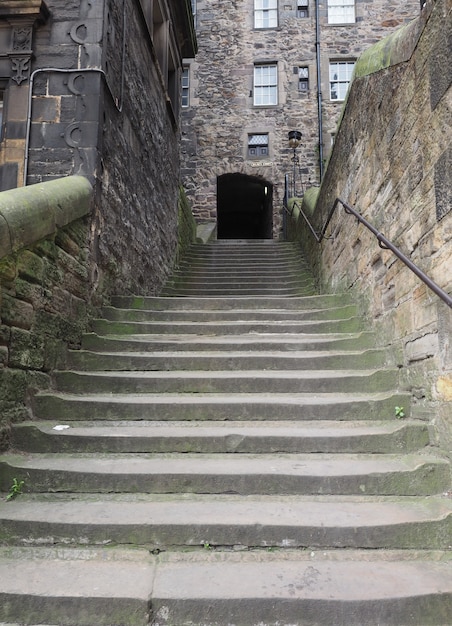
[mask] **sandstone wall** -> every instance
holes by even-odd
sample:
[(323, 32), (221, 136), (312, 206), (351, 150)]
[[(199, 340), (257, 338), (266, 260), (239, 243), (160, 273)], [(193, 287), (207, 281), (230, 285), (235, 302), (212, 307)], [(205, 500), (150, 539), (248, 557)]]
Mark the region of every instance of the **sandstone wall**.
[[(361, 56), (327, 171), (313, 215), (317, 228), (323, 223), (336, 197), (340, 197), (360, 211), (370, 222), (448, 293), (452, 293), (452, 180), (452, 126), (451, 59), (452, 6), (450, 0), (429, 0), (419, 19)], [(396, 347), (399, 356), (403, 386), (413, 394), (413, 414), (435, 422), (442, 445), (450, 451), (452, 440), (452, 311), (390, 252), (379, 248), (377, 239), (340, 209), (333, 219), (327, 234), (330, 238), (318, 246), (299, 220), (297, 229), (320, 284), (326, 289), (353, 291), (361, 297), (372, 322), (376, 322), (378, 342)]]

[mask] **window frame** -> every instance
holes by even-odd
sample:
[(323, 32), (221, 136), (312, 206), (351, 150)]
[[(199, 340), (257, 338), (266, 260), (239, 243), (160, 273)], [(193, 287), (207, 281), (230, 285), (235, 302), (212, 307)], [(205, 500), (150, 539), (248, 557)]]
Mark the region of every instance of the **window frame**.
[[(269, 158), (269, 134), (270, 133), (266, 132), (254, 133), (248, 133), (247, 140), (247, 157), (250, 159), (258, 159)], [(253, 137), (266, 137), (266, 142), (262, 141), (261, 143), (252, 144), (251, 142)], [(250, 151), (256, 149), (256, 152), (254, 154)]]
[[(254, 29), (259, 30), (278, 28), (279, 20), (278, 0), (254, 0)], [(273, 6), (264, 6), (264, 4), (271, 5)]]
[(181, 75), (181, 108), (186, 109), (190, 107), (190, 65), (183, 65)]
[(327, 0), (328, 25), (347, 25), (356, 23), (356, 0)]
[(297, 0), (296, 16), (299, 18), (303, 19), (305, 18), (309, 18), (309, 0)]
[[(269, 62), (265, 63), (255, 63), (253, 71), (253, 106), (261, 108), (277, 106), (279, 101), (278, 94), (278, 64), (275, 62)], [(264, 82), (265, 75), (264, 70), (275, 69), (271, 76), (267, 72), (268, 81)]]
[[(350, 83), (352, 81), (354, 69), (357, 61), (353, 59), (345, 59), (333, 60), (335, 59), (329, 61), (329, 96), (331, 102), (343, 102), (346, 98)], [(344, 77), (341, 77), (339, 67), (344, 65), (346, 70)], [(333, 98), (333, 85), (337, 86), (337, 97)], [(337, 72), (333, 77), (332, 74), (333, 65), (337, 67)], [(345, 91), (338, 86), (346, 85)]]
[[(309, 66), (298, 66), (298, 94), (304, 94), (308, 93), (310, 88), (309, 83)], [(303, 71), (307, 75), (302, 76)]]
[(5, 135), (6, 122), (7, 114), (7, 97), (9, 81), (8, 79), (0, 79), (0, 142), (4, 141)]

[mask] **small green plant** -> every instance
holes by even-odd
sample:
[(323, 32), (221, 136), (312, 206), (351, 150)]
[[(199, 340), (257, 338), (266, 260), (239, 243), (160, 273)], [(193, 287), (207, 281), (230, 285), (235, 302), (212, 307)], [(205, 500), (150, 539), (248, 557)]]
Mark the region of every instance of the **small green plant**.
[(203, 544), (203, 548), (206, 550), (212, 550), (212, 547), (209, 542), (204, 542)]
[(399, 419), (404, 418), (406, 414), (403, 406), (396, 406), (395, 409), (395, 417)]
[(14, 478), (8, 494), (6, 497), (7, 501), (11, 500), (15, 498), (19, 495), (22, 494), (22, 489), (24, 485), (25, 484), (23, 480), (19, 481), (15, 478)]

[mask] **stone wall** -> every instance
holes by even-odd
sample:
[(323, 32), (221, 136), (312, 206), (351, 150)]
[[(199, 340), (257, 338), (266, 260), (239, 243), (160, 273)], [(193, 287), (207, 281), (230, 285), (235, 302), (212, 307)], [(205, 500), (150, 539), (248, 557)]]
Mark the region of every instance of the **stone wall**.
[[(37, 20), (41, 0), (13, 0), (19, 4), (33, 4), (35, 22), (27, 72), (19, 86), (10, 85), (6, 92), (5, 125), (6, 139), (0, 143), (0, 167), (3, 159), (12, 158), (7, 141), (15, 129), (13, 109), (17, 101), (21, 134), (14, 172), (4, 167), (3, 174), (19, 172), (13, 185), (7, 181), (6, 187), (47, 181), (74, 174), (86, 176), (96, 187), (96, 198), (89, 230), (91, 263), (90, 274), (93, 302), (100, 303), (114, 293), (156, 294), (172, 268), (177, 253), (178, 203), (180, 180), (179, 153), (179, 89), (182, 53), (193, 54), (195, 50), (189, 0), (160, 0), (88, 1), (84, 0), (45, 0), (45, 19)], [(4, 16), (0, 6), (0, 57), (9, 44), (2, 31), (13, 37), (15, 30)], [(165, 33), (157, 42), (155, 20)]]
[[(449, 0), (429, 0), (419, 19), (363, 54), (358, 65), (334, 148), (312, 217), (319, 230), (338, 195), (353, 206), (442, 288), (452, 294), (452, 199), (451, 195), (452, 145), (452, 74), (448, 60), (451, 55), (452, 6)], [(379, 248), (376, 238), (340, 209), (333, 219), (327, 233), (330, 238), (319, 246), (299, 220), (297, 225), (298, 233), (320, 284), (327, 290), (352, 290), (360, 297), (377, 329), (378, 342), (395, 347), (399, 356), (403, 387), (411, 391), (413, 398), (412, 415), (435, 421), (441, 444), (450, 451), (452, 440), (452, 311), (389, 251)]]
[(89, 303), (89, 272), (88, 223), (92, 195), (89, 183), (79, 176), (5, 192), (0, 195), (0, 448), (7, 447), (10, 422), (28, 418), (28, 400), (35, 390), (49, 387), (51, 370), (64, 366), (67, 348), (79, 346), (82, 332), (86, 330), (90, 311)]
[[(303, 133), (302, 144), (299, 149), (300, 169), (296, 174), (306, 182), (319, 182), (320, 168), (316, 35), (315, 2), (310, 2), (309, 17), (296, 17), (296, 0), (279, 1), (278, 27), (268, 29), (254, 29), (254, 0), (236, 0), (232, 3), (209, 0), (197, 0), (197, 20), (196, 25), (199, 49), (196, 59), (185, 61), (190, 69), (190, 106), (183, 111), (182, 162), (183, 183), (191, 200), (198, 221), (215, 221), (217, 214), (217, 178), (225, 174), (239, 173), (259, 178), (273, 186), (273, 210), (274, 236), (278, 236), (281, 229), (281, 211), (284, 192), (284, 174), (292, 171), (291, 156), (287, 139), (287, 131), (298, 129)], [(319, 12), (321, 81), (320, 85), (323, 126), (322, 147), (326, 158), (343, 104), (329, 99), (329, 60), (354, 60), (363, 50), (419, 14), (419, 0), (372, 0), (356, 2), (356, 23), (336, 26), (328, 25), (326, 0), (319, 0)], [(253, 105), (253, 77), (254, 63), (278, 63), (278, 105), (259, 108)], [(267, 157), (250, 158), (247, 152), (248, 134), (269, 133), (269, 153)], [(298, 67), (308, 68), (309, 87), (305, 92), (298, 89)]]

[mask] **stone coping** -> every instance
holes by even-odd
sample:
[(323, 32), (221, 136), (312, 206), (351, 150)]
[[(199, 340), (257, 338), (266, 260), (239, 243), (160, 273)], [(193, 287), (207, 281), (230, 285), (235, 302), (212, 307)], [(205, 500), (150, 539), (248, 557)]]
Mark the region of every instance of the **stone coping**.
[(64, 178), (19, 188), (4, 191), (0, 193), (0, 258), (4, 257), (54, 234), (58, 228), (64, 227), (71, 222), (86, 215), (90, 212), (92, 193), (93, 189), (89, 181), (81, 176), (69, 176)]

